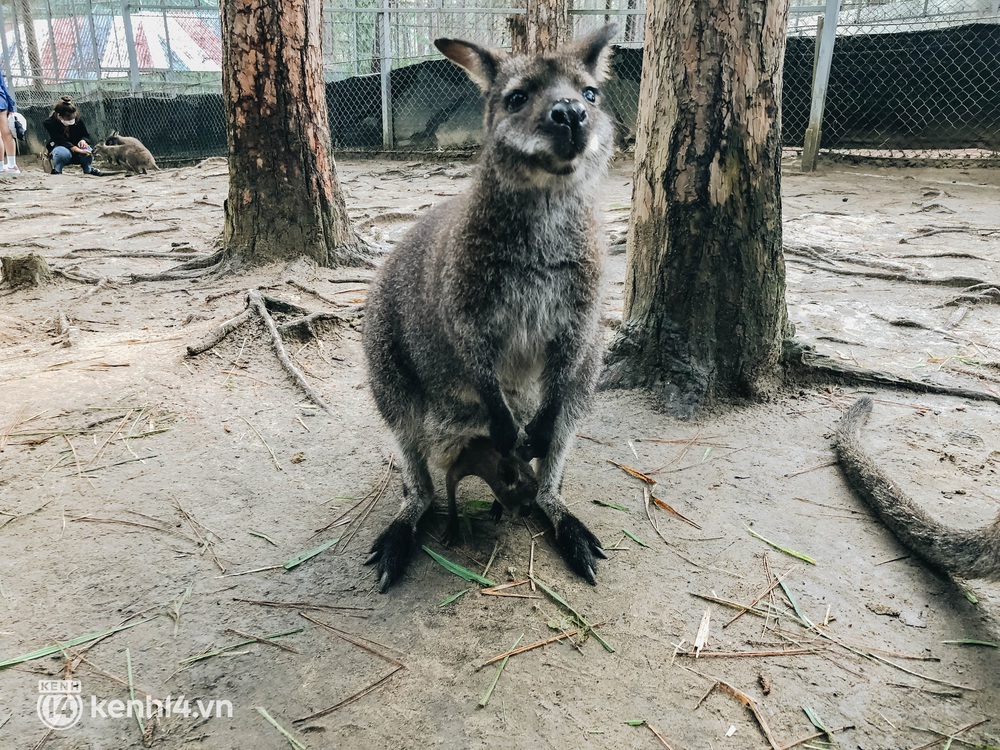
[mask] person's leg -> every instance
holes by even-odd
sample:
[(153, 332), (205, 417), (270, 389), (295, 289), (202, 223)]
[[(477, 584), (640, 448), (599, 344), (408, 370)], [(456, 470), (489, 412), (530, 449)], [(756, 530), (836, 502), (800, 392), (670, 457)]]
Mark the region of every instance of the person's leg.
[(92, 164), (93, 160), (92, 154), (76, 154), (78, 161), (82, 168), (84, 174), (90, 174), (93, 170)]
[(0, 110), (0, 142), (2, 142), (2, 148), (4, 159), (3, 165), (6, 167), (14, 167), (16, 170), (16, 157), (15, 140), (10, 128), (8, 117), (9, 111), (5, 108)]
[(64, 167), (73, 161), (73, 153), (67, 148), (63, 146), (57, 146), (52, 151), (50, 155), (53, 165), (53, 173), (61, 174)]

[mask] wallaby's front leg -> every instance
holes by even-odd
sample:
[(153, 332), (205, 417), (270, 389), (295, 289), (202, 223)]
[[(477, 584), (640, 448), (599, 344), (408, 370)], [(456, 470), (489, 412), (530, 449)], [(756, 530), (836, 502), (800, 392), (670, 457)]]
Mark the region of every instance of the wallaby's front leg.
[(560, 495), (560, 490), (566, 458), (572, 441), (574, 420), (560, 420), (555, 430), (548, 455), (541, 460), (537, 503), (553, 525), (557, 547), (569, 567), (592, 584), (596, 584), (596, 559), (607, 557), (598, 538), (588, 529), (586, 525), (568, 510)]
[(416, 548), (416, 531), (417, 523), (433, 501), (434, 491), (425, 456), (417, 447), (403, 445), (402, 450), (403, 491), (404, 495), (401, 509), (397, 516), (376, 539), (371, 548), (371, 553), (365, 564), (377, 564), (376, 571), (380, 592), (384, 592), (403, 575)]
[(525, 428), (525, 440), (518, 450), (519, 455), (526, 461), (536, 458), (544, 458), (549, 454), (555, 434), (556, 424), (562, 414), (568, 385), (570, 380), (572, 356), (575, 352), (565, 341), (552, 341), (547, 345), (545, 369), (542, 376), (542, 403), (537, 413)]
[(483, 326), (478, 328), (472, 321), (460, 326), (454, 321), (455, 328), (451, 333), (451, 340), (460, 358), (466, 365), (469, 376), (484, 406), (487, 413), (490, 438), (501, 456), (508, 456), (517, 442), (518, 430), (510, 410), (503, 397), (496, 369), (496, 363), (498, 356), (498, 344), (485, 334)]

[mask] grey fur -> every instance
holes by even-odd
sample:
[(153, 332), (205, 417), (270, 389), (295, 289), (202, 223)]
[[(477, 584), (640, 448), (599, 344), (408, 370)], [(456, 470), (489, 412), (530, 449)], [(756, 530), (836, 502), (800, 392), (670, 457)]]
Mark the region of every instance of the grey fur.
[(1000, 579), (1000, 514), (991, 524), (976, 530), (960, 531), (949, 528), (931, 518), (900, 490), (861, 447), (861, 429), (872, 411), (872, 399), (866, 396), (854, 403), (841, 420), (836, 436), (836, 452), (849, 484), (868, 504), (902, 543), (934, 567), (949, 574), (963, 578), (981, 578)]
[[(593, 583), (596, 557), (604, 556), (598, 540), (566, 507), (560, 494), (564, 466), (578, 420), (588, 405), (600, 363), (598, 328), (604, 244), (596, 210), (596, 192), (613, 150), (613, 121), (587, 98), (606, 74), (612, 25), (544, 57), (511, 57), (457, 40), (436, 40), (439, 50), (466, 70), (484, 91), (486, 136), (477, 174), (469, 191), (437, 207), (415, 225), (384, 264), (368, 296), (364, 336), (370, 382), (377, 405), (400, 445), (405, 497), (398, 516), (375, 542), (368, 562), (377, 562), (379, 583), (383, 591), (405, 571), (418, 521), (432, 502), (434, 491), (428, 465), (449, 470), (473, 441), (488, 436), (502, 457), (515, 450), (523, 461), (539, 458), (537, 503), (554, 525), (557, 543), (569, 566)], [(518, 91), (527, 96), (520, 108), (513, 106)]]
[(484, 436), (471, 440), (448, 470), (446, 478), (446, 492), (449, 509), (448, 524), (442, 539), (449, 544), (457, 540), (459, 528), (456, 494), (457, 484), (467, 476), (478, 476), (489, 485), (496, 499), (490, 513), (496, 522), (502, 518), (504, 510), (517, 511), (523, 516), (529, 513), (534, 505), (538, 487), (538, 483), (530, 464), (515, 454), (504, 457), (497, 450), (489, 438)]
[(146, 173), (148, 169), (159, 170), (150, 151), (136, 138), (121, 136), (115, 130), (104, 141), (96, 145), (94, 149), (94, 155), (102, 154), (110, 163), (117, 165), (125, 165), (130, 171)]

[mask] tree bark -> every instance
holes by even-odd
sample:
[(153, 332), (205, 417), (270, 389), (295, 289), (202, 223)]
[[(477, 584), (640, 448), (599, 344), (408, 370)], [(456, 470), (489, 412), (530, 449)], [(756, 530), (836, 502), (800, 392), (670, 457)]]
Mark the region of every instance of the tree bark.
[(245, 266), (306, 256), (324, 267), (358, 262), (365, 255), (350, 223), (330, 149), (321, 46), (322, 0), (222, 0), (223, 84), (228, 125), (229, 193), (226, 203), (224, 235), (226, 266)]
[(647, 12), (631, 218), (628, 232), (624, 322), (608, 356), (604, 385), (646, 386), (662, 393), (685, 413), (719, 398), (758, 397), (774, 384), (787, 322), (780, 202), (780, 97), (787, 0), (652, 0)]
[(520, 55), (538, 55), (553, 52), (572, 38), (572, 25), (569, 12), (572, 5), (572, 0), (525, 0), (525, 14), (511, 17), (510, 23), (513, 53)]

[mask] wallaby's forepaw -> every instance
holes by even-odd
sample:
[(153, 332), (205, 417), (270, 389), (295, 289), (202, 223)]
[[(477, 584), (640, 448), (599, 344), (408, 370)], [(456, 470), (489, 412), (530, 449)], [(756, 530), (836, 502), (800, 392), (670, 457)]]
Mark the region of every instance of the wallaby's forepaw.
[(491, 507), (490, 514), (494, 522), (499, 522), (502, 518), (504, 514), (504, 507), (502, 503), (498, 500), (494, 500), (494, 501)]
[(525, 461), (529, 461), (535, 458), (543, 458), (548, 455), (554, 438), (554, 429), (550, 419), (545, 419), (541, 413), (525, 427), (525, 439), (518, 449), (518, 456)]
[(415, 531), (406, 523), (396, 519), (377, 537), (371, 548), (371, 553), (364, 565), (377, 564), (376, 570), (380, 592), (383, 593), (402, 576), (416, 547)]
[(555, 525), (556, 539), (560, 551), (564, 559), (571, 569), (583, 577), (592, 585), (596, 585), (596, 558), (606, 559), (607, 557), (598, 538), (577, 518), (571, 514), (567, 514)]

